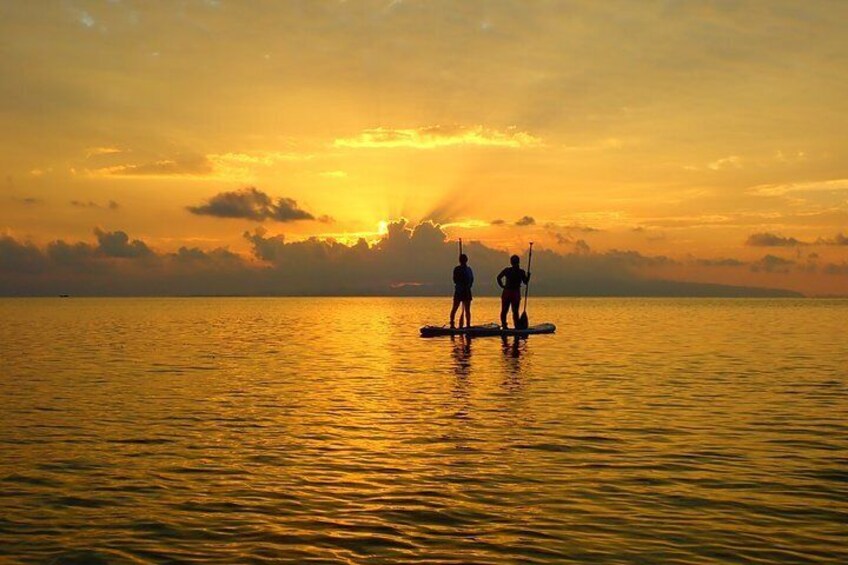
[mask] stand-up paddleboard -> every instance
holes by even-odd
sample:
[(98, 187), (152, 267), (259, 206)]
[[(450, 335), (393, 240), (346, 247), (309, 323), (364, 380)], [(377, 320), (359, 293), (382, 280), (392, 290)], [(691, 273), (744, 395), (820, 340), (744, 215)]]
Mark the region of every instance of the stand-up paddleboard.
[(521, 336), (537, 334), (547, 334), (554, 333), (556, 329), (556, 325), (549, 323), (545, 323), (531, 326), (525, 329), (503, 329), (498, 324), (492, 323), (490, 324), (481, 325), (462, 328), (452, 328), (444, 326), (425, 326), (420, 329), (421, 337), (435, 337), (440, 336), (463, 335), (477, 337), (500, 336)]

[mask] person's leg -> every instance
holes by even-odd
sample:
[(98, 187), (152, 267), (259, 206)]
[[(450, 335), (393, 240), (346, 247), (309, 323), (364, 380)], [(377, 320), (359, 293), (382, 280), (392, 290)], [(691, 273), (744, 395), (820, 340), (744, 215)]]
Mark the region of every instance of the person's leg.
[(450, 316), (450, 326), (451, 328), (455, 327), (455, 316), (458, 309), (460, 305), (460, 300), (454, 297), (451, 311)]
[(519, 316), (520, 302), (521, 298), (519, 293), (513, 298), (511, 306), (513, 316), (514, 326), (517, 330), (519, 326), (520, 314)]
[(465, 313), (466, 327), (471, 327), (471, 300), (467, 299), (463, 304)]
[(503, 293), (501, 298), (502, 298), (501, 310), (500, 315), (501, 325), (503, 329), (507, 329), (507, 325), (506, 318), (510, 305), (510, 301), (507, 293)]

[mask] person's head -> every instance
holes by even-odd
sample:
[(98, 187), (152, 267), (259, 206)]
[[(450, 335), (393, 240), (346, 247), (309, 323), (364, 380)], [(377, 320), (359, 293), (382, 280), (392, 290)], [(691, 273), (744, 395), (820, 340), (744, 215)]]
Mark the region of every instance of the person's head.
[(510, 262), (512, 266), (517, 267), (519, 266), (520, 260), (519, 256), (517, 255), (512, 255), (510, 258)]
[(467, 255), (463, 253), (464, 254), (460, 254), (459, 259), (460, 264), (462, 265), (466, 265), (468, 261), (468, 259)]

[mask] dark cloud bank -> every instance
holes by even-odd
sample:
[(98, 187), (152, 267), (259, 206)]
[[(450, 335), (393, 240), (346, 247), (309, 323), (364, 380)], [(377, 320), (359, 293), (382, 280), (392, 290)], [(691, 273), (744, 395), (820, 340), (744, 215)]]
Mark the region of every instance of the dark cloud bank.
[[(456, 259), (456, 249), (437, 225), (426, 222), (413, 227), (401, 221), (390, 224), (388, 235), (371, 247), (363, 239), (351, 247), (334, 241), (308, 240), (288, 243), (283, 236), (270, 236), (261, 228), (243, 234), (252, 246), (253, 256), (248, 258), (221, 248), (212, 250), (182, 247), (176, 253), (157, 253), (142, 241), (130, 238), (125, 232), (95, 230), (96, 243), (55, 241), (43, 247), (0, 235), (0, 294), (5, 295), (322, 295), (449, 295), (451, 291), (450, 273)], [(594, 253), (582, 248), (566, 255), (542, 249), (534, 254), (534, 295), (627, 296), (792, 296), (798, 294), (787, 291), (649, 279), (637, 273), (673, 262), (669, 258), (644, 256), (631, 250)], [(493, 278), (507, 263), (509, 254), (472, 241), (465, 246), (476, 272), (477, 295), (494, 295), (498, 291)]]
[(188, 211), (197, 215), (205, 215), (223, 218), (239, 218), (257, 221), (271, 220), (281, 222), (290, 222), (300, 220), (311, 220), (316, 219), (313, 215), (299, 208), (297, 202), (290, 198), (280, 197), (275, 200), (265, 193), (253, 187), (236, 191), (219, 193), (208, 200), (205, 204), (198, 206), (188, 206)]
[(812, 242), (807, 242), (799, 240), (793, 237), (786, 237), (771, 233), (766, 232), (764, 233), (757, 233), (750, 235), (746, 241), (746, 245), (758, 247), (788, 247), (811, 246), (848, 246), (848, 237), (841, 233), (836, 234), (833, 238), (819, 238)]

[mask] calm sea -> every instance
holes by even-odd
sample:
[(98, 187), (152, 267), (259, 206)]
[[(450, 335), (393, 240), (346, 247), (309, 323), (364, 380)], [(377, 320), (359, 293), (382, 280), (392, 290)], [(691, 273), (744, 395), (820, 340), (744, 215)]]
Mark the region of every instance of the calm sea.
[[(0, 561), (16, 563), (583, 563), (608, 564), (848, 563), (848, 300), (787, 300), (531, 299), (531, 322), (554, 321), (559, 332), (526, 340), (418, 338), (419, 325), (445, 322), (449, 301), (433, 299), (293, 299), (289, 298), (93, 299), (0, 299)], [(494, 321), (497, 305), (491, 298), (475, 300), (476, 322)]]

